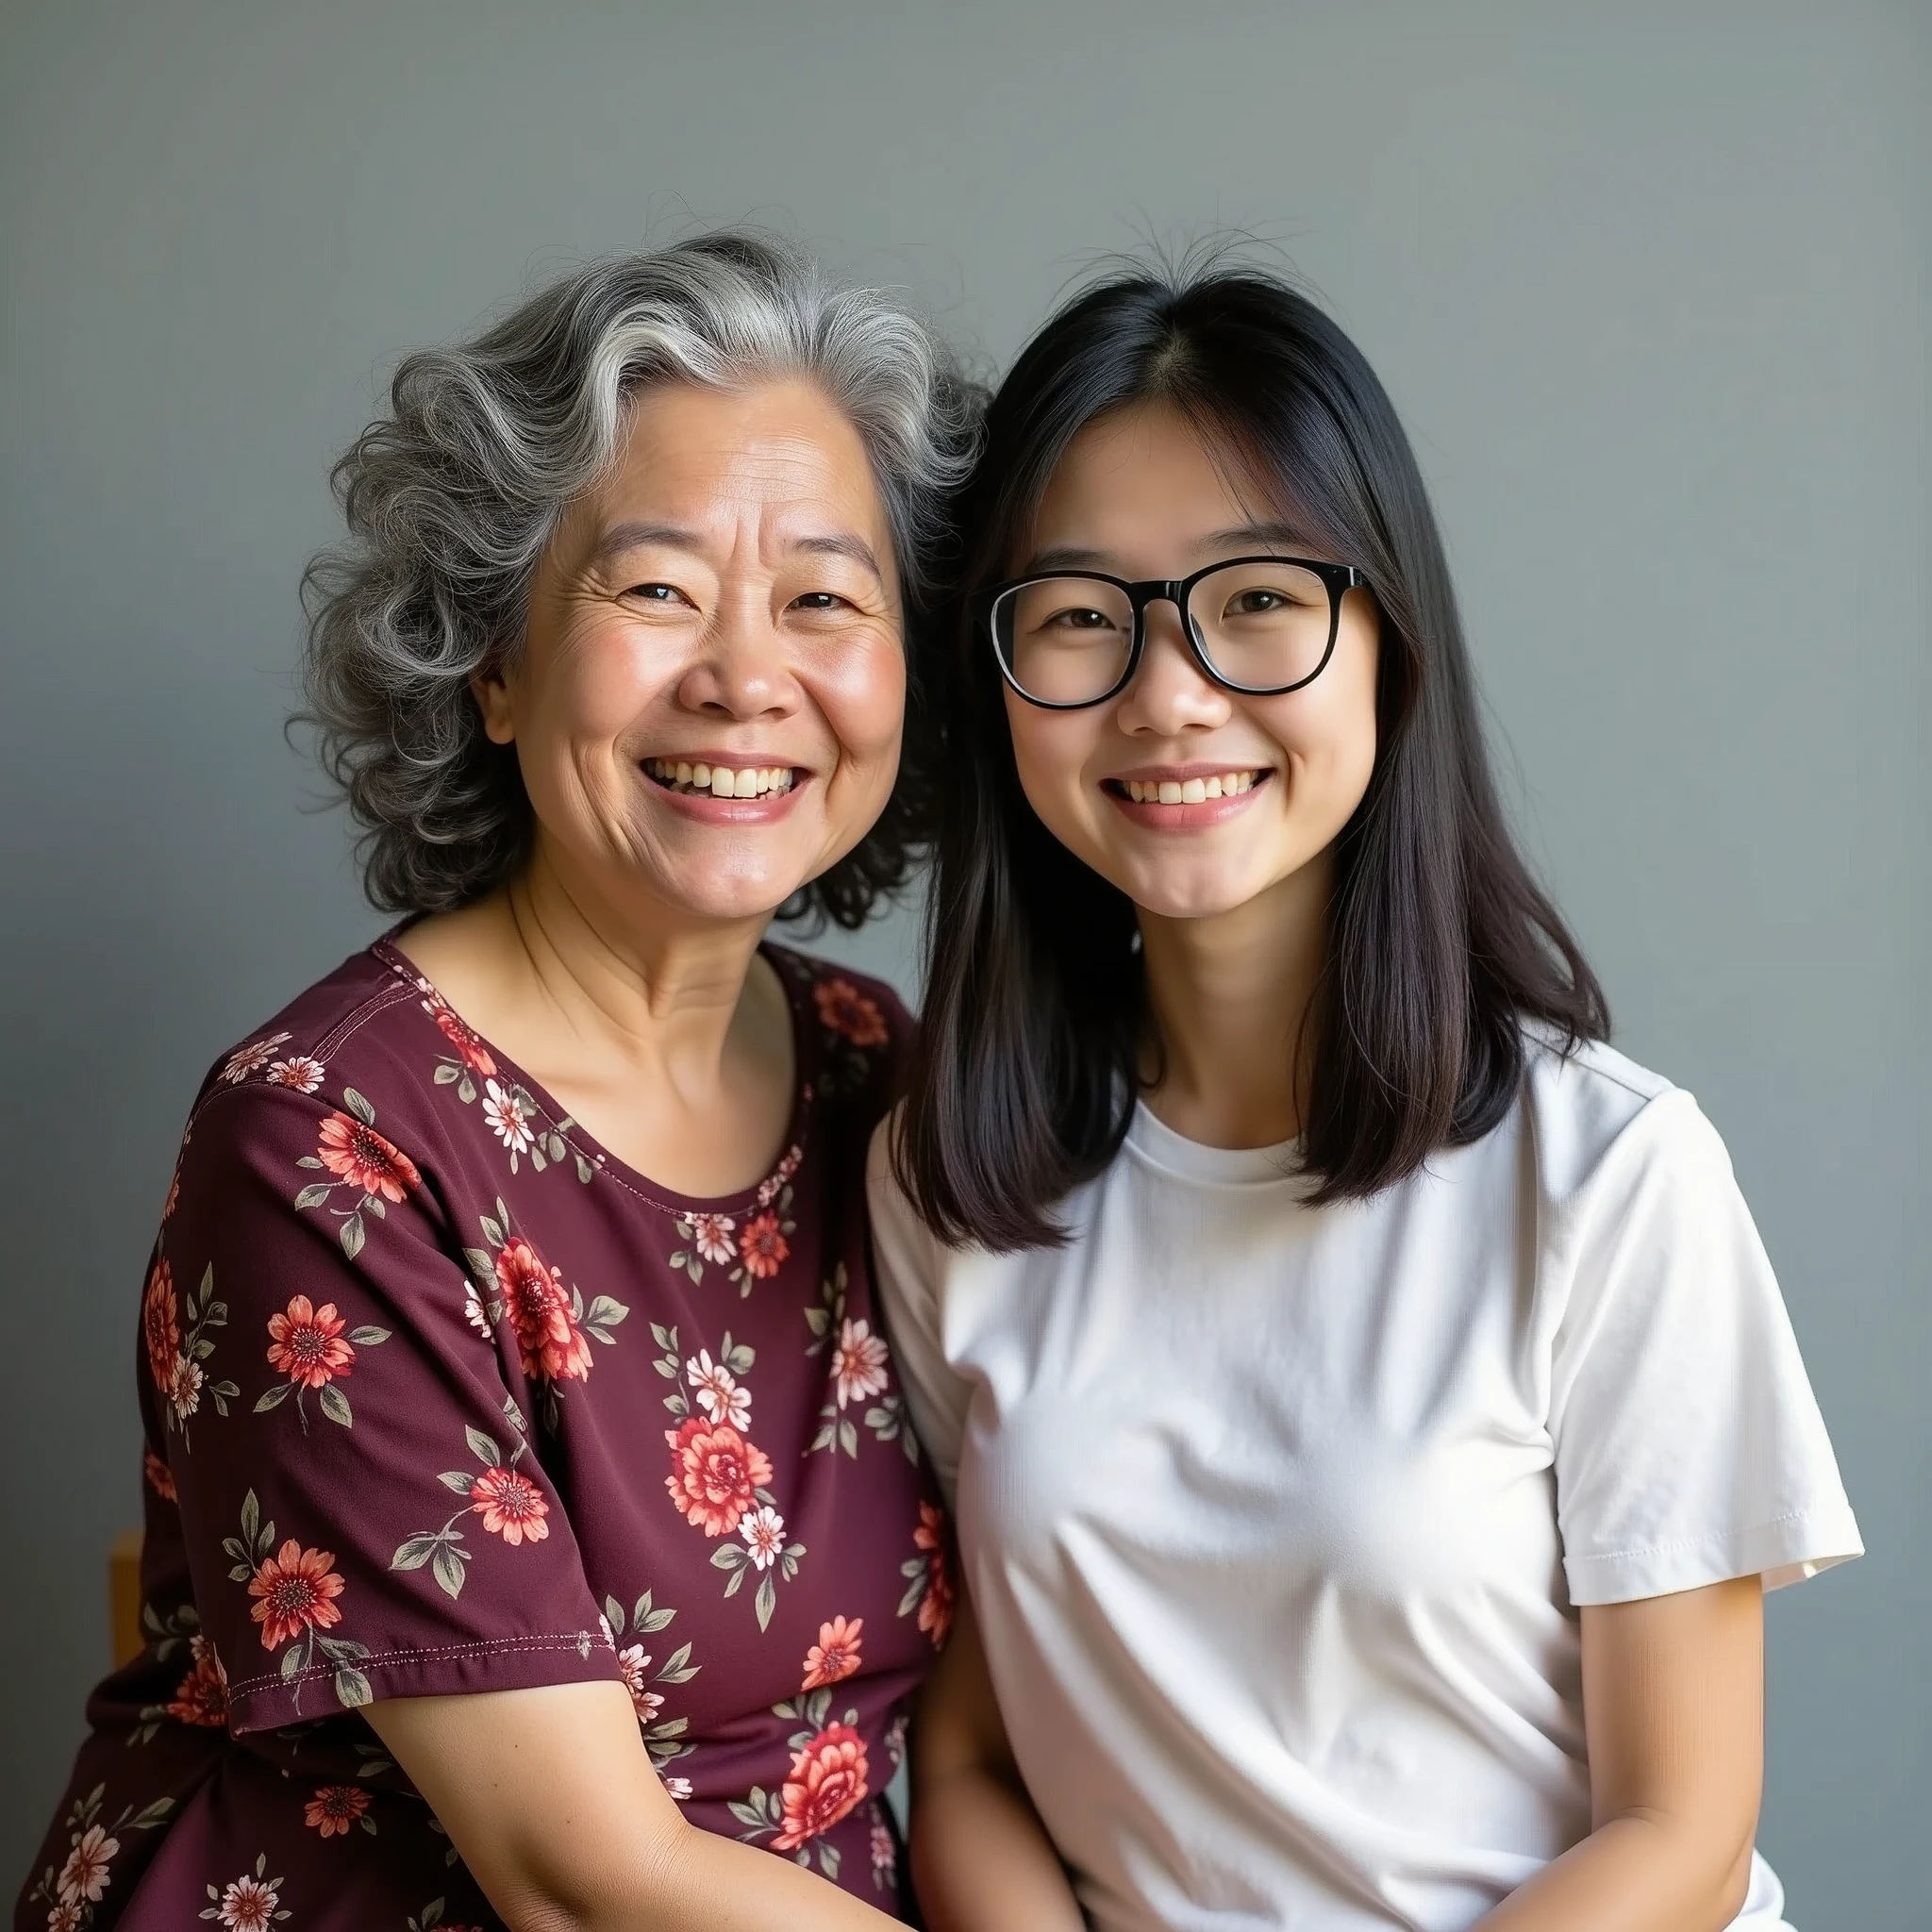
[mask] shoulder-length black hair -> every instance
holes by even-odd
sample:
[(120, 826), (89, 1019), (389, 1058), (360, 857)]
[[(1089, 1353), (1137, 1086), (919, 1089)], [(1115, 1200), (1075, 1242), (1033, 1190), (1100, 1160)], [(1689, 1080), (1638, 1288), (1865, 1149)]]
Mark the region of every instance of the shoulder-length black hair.
[(1002, 1252), (1060, 1241), (1053, 1206), (1116, 1157), (1132, 1115), (1146, 1001), (1133, 904), (1048, 834), (1021, 791), (992, 650), (965, 616), (974, 591), (1009, 573), (1057, 464), (1082, 427), (1119, 407), (1158, 400), (1192, 419), (1334, 557), (1363, 570), (1379, 611), (1378, 748), (1367, 793), (1338, 840), (1328, 949), (1299, 1067), (1303, 1158), (1319, 1202), (1367, 1196), (1414, 1172), (1435, 1149), (1477, 1140), (1502, 1118), (1520, 1086), (1524, 1022), (1541, 1022), (1571, 1044), (1608, 1034), (1605, 996), (1571, 935), (1515, 849), (1493, 784), (1444, 552), (1414, 457), (1389, 397), (1360, 352), (1327, 315), (1264, 271), (1214, 269), (1192, 275), (1126, 274), (1094, 286), (1061, 309), (1027, 345), (990, 407), (982, 455), (959, 499), (959, 579), (943, 685), (947, 750), (929, 914), (927, 993), (894, 1165), (920, 1212), (942, 1238)]

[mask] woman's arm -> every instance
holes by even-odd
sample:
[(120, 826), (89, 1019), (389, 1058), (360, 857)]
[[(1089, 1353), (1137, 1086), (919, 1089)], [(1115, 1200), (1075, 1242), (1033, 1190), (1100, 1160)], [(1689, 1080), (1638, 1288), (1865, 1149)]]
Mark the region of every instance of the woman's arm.
[(1081, 1932), (1085, 1923), (1069, 1882), (1021, 1782), (997, 1706), (970, 1602), (962, 1590), (953, 1639), (921, 1698), (912, 1740), (911, 1861), (919, 1896), (933, 1932)]
[(686, 1824), (650, 1765), (629, 1696), (621, 1683), (596, 1682), (479, 1693), (377, 1701), (363, 1713), (432, 1808), (493, 1907), (513, 1932), (881, 1932), (896, 1922), (791, 1861)]
[(1582, 1610), (1583, 1685), (1593, 1817), (1592, 1833), (1482, 1920), (1477, 1932), (1719, 1932), (1731, 1924), (1746, 1897), (1760, 1795), (1762, 1753), (1762, 1591), (1756, 1575), (1676, 1594)]

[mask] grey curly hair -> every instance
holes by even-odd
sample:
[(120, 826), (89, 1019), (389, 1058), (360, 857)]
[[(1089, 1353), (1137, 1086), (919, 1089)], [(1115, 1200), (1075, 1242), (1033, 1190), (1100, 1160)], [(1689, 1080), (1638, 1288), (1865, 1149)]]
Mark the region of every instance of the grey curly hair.
[[(562, 514), (614, 461), (634, 395), (658, 381), (732, 388), (775, 375), (808, 376), (849, 417), (867, 449), (893, 535), (910, 636), (922, 623), (947, 498), (970, 466), (982, 400), (931, 329), (879, 292), (838, 285), (791, 246), (740, 232), (718, 232), (658, 250), (599, 260), (555, 282), (472, 343), (410, 355), (393, 377), (391, 415), (368, 426), (332, 473), (352, 541), (315, 558), (304, 576), (306, 723), (358, 827), (365, 892), (381, 909), (426, 912), (468, 904), (509, 876), (526, 853), (532, 819), (513, 753), (486, 738), (470, 680), (520, 647), (532, 576)], [(847, 927), (861, 924), (877, 896), (902, 884), (924, 838), (931, 781), (924, 717), (908, 716), (908, 751), (891, 805), (861, 844), (784, 907), (782, 917), (826, 915)], [(908, 649), (908, 710), (924, 706), (916, 653)]]

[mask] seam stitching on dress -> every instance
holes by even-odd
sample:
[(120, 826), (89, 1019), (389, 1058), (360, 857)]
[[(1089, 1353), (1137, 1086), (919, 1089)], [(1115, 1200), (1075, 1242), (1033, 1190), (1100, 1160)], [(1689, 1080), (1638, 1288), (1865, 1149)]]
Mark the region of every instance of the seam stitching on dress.
[[(443, 1659), (526, 1651), (571, 1649), (587, 1657), (599, 1647), (593, 1639), (588, 1652), (581, 1647), (589, 1633), (571, 1633), (554, 1636), (536, 1636), (481, 1641), (450, 1645), (406, 1648), (341, 1660), (341, 1666), (358, 1669), (378, 1668), (410, 1659)], [(334, 1676), (338, 1664), (311, 1665), (287, 1678), (275, 1672), (231, 1682), (232, 1694), (247, 1694), (263, 1688), (295, 1685), (316, 1678)]]

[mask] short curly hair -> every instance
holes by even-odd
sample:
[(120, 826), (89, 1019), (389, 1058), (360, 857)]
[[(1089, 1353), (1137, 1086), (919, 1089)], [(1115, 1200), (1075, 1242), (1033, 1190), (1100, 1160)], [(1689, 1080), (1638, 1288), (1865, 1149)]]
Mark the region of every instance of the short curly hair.
[(508, 878), (527, 853), (533, 820), (513, 751), (486, 738), (471, 679), (521, 647), (532, 577), (562, 514), (616, 459), (632, 398), (659, 381), (735, 388), (777, 375), (809, 378), (848, 416), (866, 447), (891, 525), (908, 614), (908, 725), (900, 778), (883, 816), (854, 850), (781, 908), (781, 916), (861, 924), (877, 898), (904, 883), (925, 840), (933, 770), (914, 634), (923, 624), (949, 495), (971, 463), (983, 398), (927, 325), (885, 294), (840, 285), (790, 245), (741, 232), (717, 232), (662, 249), (598, 260), (553, 283), (472, 343), (410, 355), (393, 377), (391, 414), (368, 426), (332, 473), (352, 541), (317, 557), (304, 576), (306, 724), (360, 832), (358, 849), (368, 898), (383, 910), (427, 913), (467, 904)]

